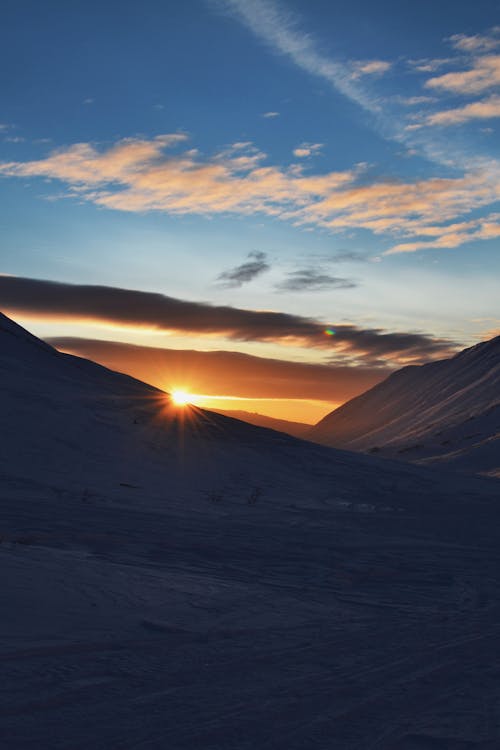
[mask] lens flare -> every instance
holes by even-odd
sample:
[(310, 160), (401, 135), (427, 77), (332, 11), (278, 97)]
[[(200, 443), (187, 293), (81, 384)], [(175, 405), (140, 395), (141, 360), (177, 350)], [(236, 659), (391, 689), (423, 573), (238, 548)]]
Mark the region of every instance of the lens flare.
[(325, 329), (324, 333), (329, 336), (333, 336), (335, 335), (335, 331), (331, 328), (326, 328), (328, 329)]

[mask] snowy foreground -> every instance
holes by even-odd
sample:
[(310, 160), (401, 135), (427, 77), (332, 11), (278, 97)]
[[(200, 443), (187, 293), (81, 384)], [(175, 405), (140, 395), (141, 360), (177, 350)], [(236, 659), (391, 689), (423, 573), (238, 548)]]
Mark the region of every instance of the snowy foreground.
[(462, 750), (500, 748), (500, 482), (461, 476), (321, 447), (198, 410), (176, 411), (159, 391), (81, 360), (58, 354), (0, 316), (0, 467), (2, 518), (0, 529), (2, 701), (0, 707), (0, 746), (11, 749), (306, 750), (313, 749)]

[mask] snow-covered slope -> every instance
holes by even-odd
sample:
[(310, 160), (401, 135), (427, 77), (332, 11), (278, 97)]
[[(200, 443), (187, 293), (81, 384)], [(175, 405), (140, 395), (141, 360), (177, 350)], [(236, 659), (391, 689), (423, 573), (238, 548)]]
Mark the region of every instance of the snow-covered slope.
[[(228, 481), (250, 483), (267, 475), (273, 462), (271, 458), (260, 463), (261, 473), (257, 476), (251, 460), (253, 452), (264, 439), (272, 453), (276, 446), (283, 450), (282, 462), (290, 441), (284, 435), (254, 427), (221, 415), (191, 407), (175, 407), (165, 393), (132, 378), (109, 370), (87, 360), (60, 353), (33, 337), (3, 315), (0, 319), (0, 423), (2, 434), (10, 436), (0, 458), (0, 466), (22, 475), (29, 465), (31, 476), (83, 490), (94, 483), (118, 486), (122, 483), (155, 487), (168, 476), (169, 486), (189, 491), (218, 488)], [(227, 453), (234, 454), (235, 461), (227, 463)]]
[(320, 421), (308, 434), (309, 438), (324, 444), (360, 451), (372, 451), (384, 455), (415, 461), (440, 462), (456, 468), (495, 474), (500, 472), (500, 336), (463, 351), (451, 359), (401, 369), (370, 390), (340, 407)]
[[(194, 407), (175, 407), (165, 393), (134, 379), (78, 357), (60, 353), (32, 336), (3, 315), (0, 319), (0, 427), (3, 435), (9, 435), (0, 456), (0, 469), (19, 475), (25, 474), (28, 466), (31, 477), (83, 492), (97, 486), (108, 491), (128, 484), (155, 492), (168, 486), (169, 491), (193, 497), (200, 493), (219, 494), (228, 491), (244, 494), (264, 485), (290, 489), (307, 483), (310, 505), (318, 487), (324, 493), (324, 479), (352, 481), (353, 474), (379, 475), (381, 461), (330, 449)], [(408, 470), (411, 483), (415, 478), (414, 470)]]
[(56, 353), (2, 316), (0, 320), (0, 567), (3, 576), (0, 591), (0, 744), (11, 750), (47, 748), (51, 750), (256, 750), (394, 750), (498, 747), (500, 691), (500, 512), (499, 483), (330, 449), (198, 410), (176, 411), (162, 392), (86, 361)]
[(217, 413), (252, 424), (288, 434), (301, 439), (305, 439), (312, 425), (306, 423), (291, 421), (272, 417), (258, 413), (239, 410), (235, 410), (215, 409)]

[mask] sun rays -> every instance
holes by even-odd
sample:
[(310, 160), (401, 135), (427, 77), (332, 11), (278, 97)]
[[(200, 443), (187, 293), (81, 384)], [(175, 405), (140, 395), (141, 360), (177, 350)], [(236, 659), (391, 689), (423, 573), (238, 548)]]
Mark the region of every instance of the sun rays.
[(172, 401), (175, 406), (183, 407), (188, 405), (192, 402), (192, 398), (190, 393), (184, 390), (174, 390), (171, 394)]

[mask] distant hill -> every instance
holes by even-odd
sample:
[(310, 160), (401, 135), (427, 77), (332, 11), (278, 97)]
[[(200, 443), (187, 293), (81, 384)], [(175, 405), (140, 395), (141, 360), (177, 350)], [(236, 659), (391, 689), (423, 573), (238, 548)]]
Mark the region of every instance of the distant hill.
[(246, 422), (250, 424), (263, 427), (288, 434), (301, 439), (306, 439), (312, 427), (310, 424), (279, 419), (256, 413), (239, 410), (228, 410), (216, 409), (215, 412), (236, 419)]
[(452, 358), (423, 365), (406, 367), (394, 373), (381, 383), (335, 410), (320, 421), (309, 433), (309, 438), (326, 445), (352, 450), (377, 453), (384, 456), (425, 463), (444, 463), (451, 468), (500, 476), (500, 336), (464, 350)]

